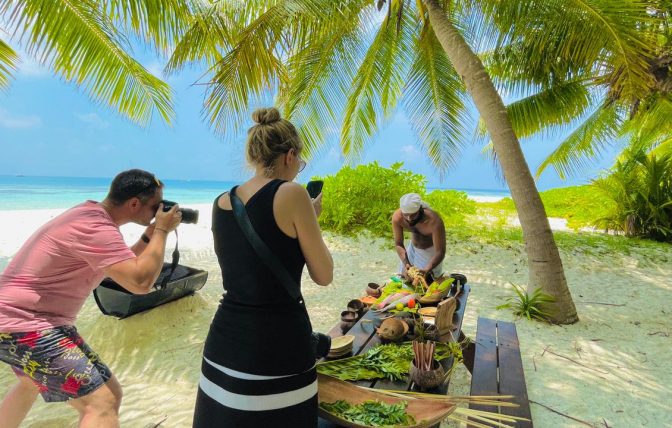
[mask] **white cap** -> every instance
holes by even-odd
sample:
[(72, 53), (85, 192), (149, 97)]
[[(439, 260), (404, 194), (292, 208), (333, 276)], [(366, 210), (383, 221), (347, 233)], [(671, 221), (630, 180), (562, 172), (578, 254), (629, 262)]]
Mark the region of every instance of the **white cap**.
[(403, 195), (400, 199), (400, 208), (403, 214), (412, 214), (418, 211), (421, 207), (426, 208), (430, 205), (423, 201), (418, 193), (410, 193)]

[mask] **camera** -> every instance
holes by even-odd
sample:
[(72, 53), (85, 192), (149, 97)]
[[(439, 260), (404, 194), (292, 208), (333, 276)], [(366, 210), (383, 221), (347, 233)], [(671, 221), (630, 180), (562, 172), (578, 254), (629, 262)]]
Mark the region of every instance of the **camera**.
[[(194, 224), (198, 223), (199, 211), (197, 210), (185, 208), (178, 208), (182, 215), (181, 223)], [(167, 200), (163, 200), (163, 211), (166, 212), (170, 210), (173, 206), (177, 204), (176, 202)]]

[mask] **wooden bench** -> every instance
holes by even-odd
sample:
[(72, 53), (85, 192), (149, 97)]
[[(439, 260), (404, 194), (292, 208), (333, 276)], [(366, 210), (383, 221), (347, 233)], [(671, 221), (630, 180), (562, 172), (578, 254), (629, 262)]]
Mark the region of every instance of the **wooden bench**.
[(507, 322), (479, 317), (478, 321), (470, 396), (495, 395), (514, 395), (513, 402), (519, 405), (519, 407), (505, 407), (473, 405), (469, 408), (525, 418), (530, 421), (521, 421), (516, 424), (517, 427), (533, 427), (524, 375), (519, 345), (515, 324)]

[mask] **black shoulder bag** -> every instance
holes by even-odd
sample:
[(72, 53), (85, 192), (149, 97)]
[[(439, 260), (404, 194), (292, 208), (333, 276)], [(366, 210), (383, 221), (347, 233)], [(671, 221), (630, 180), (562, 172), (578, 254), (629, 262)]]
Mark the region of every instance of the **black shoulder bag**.
[[(281, 283), (291, 298), (295, 301), (304, 309), (306, 317), (310, 323), (309, 316), (302, 296), (300, 292), (300, 286), (291, 276), (285, 267), (261, 238), (256, 231), (250, 220), (245, 207), (241, 199), (235, 193), (238, 186), (231, 188), (230, 197), (234, 215), (239, 226), (260, 258)], [(311, 339), (313, 349), (316, 359), (325, 357), (328, 353), (331, 347), (331, 337), (322, 333), (312, 331)]]

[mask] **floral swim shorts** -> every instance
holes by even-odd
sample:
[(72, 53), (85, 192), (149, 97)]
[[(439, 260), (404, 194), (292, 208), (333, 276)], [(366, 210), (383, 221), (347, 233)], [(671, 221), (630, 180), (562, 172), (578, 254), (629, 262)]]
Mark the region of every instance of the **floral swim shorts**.
[(23, 333), (0, 333), (0, 360), (9, 364), (18, 376), (29, 376), (38, 388), (45, 402), (65, 401), (87, 395), (107, 382), (111, 376), (110, 370), (84, 341), (74, 326), (61, 326), (46, 330)]

